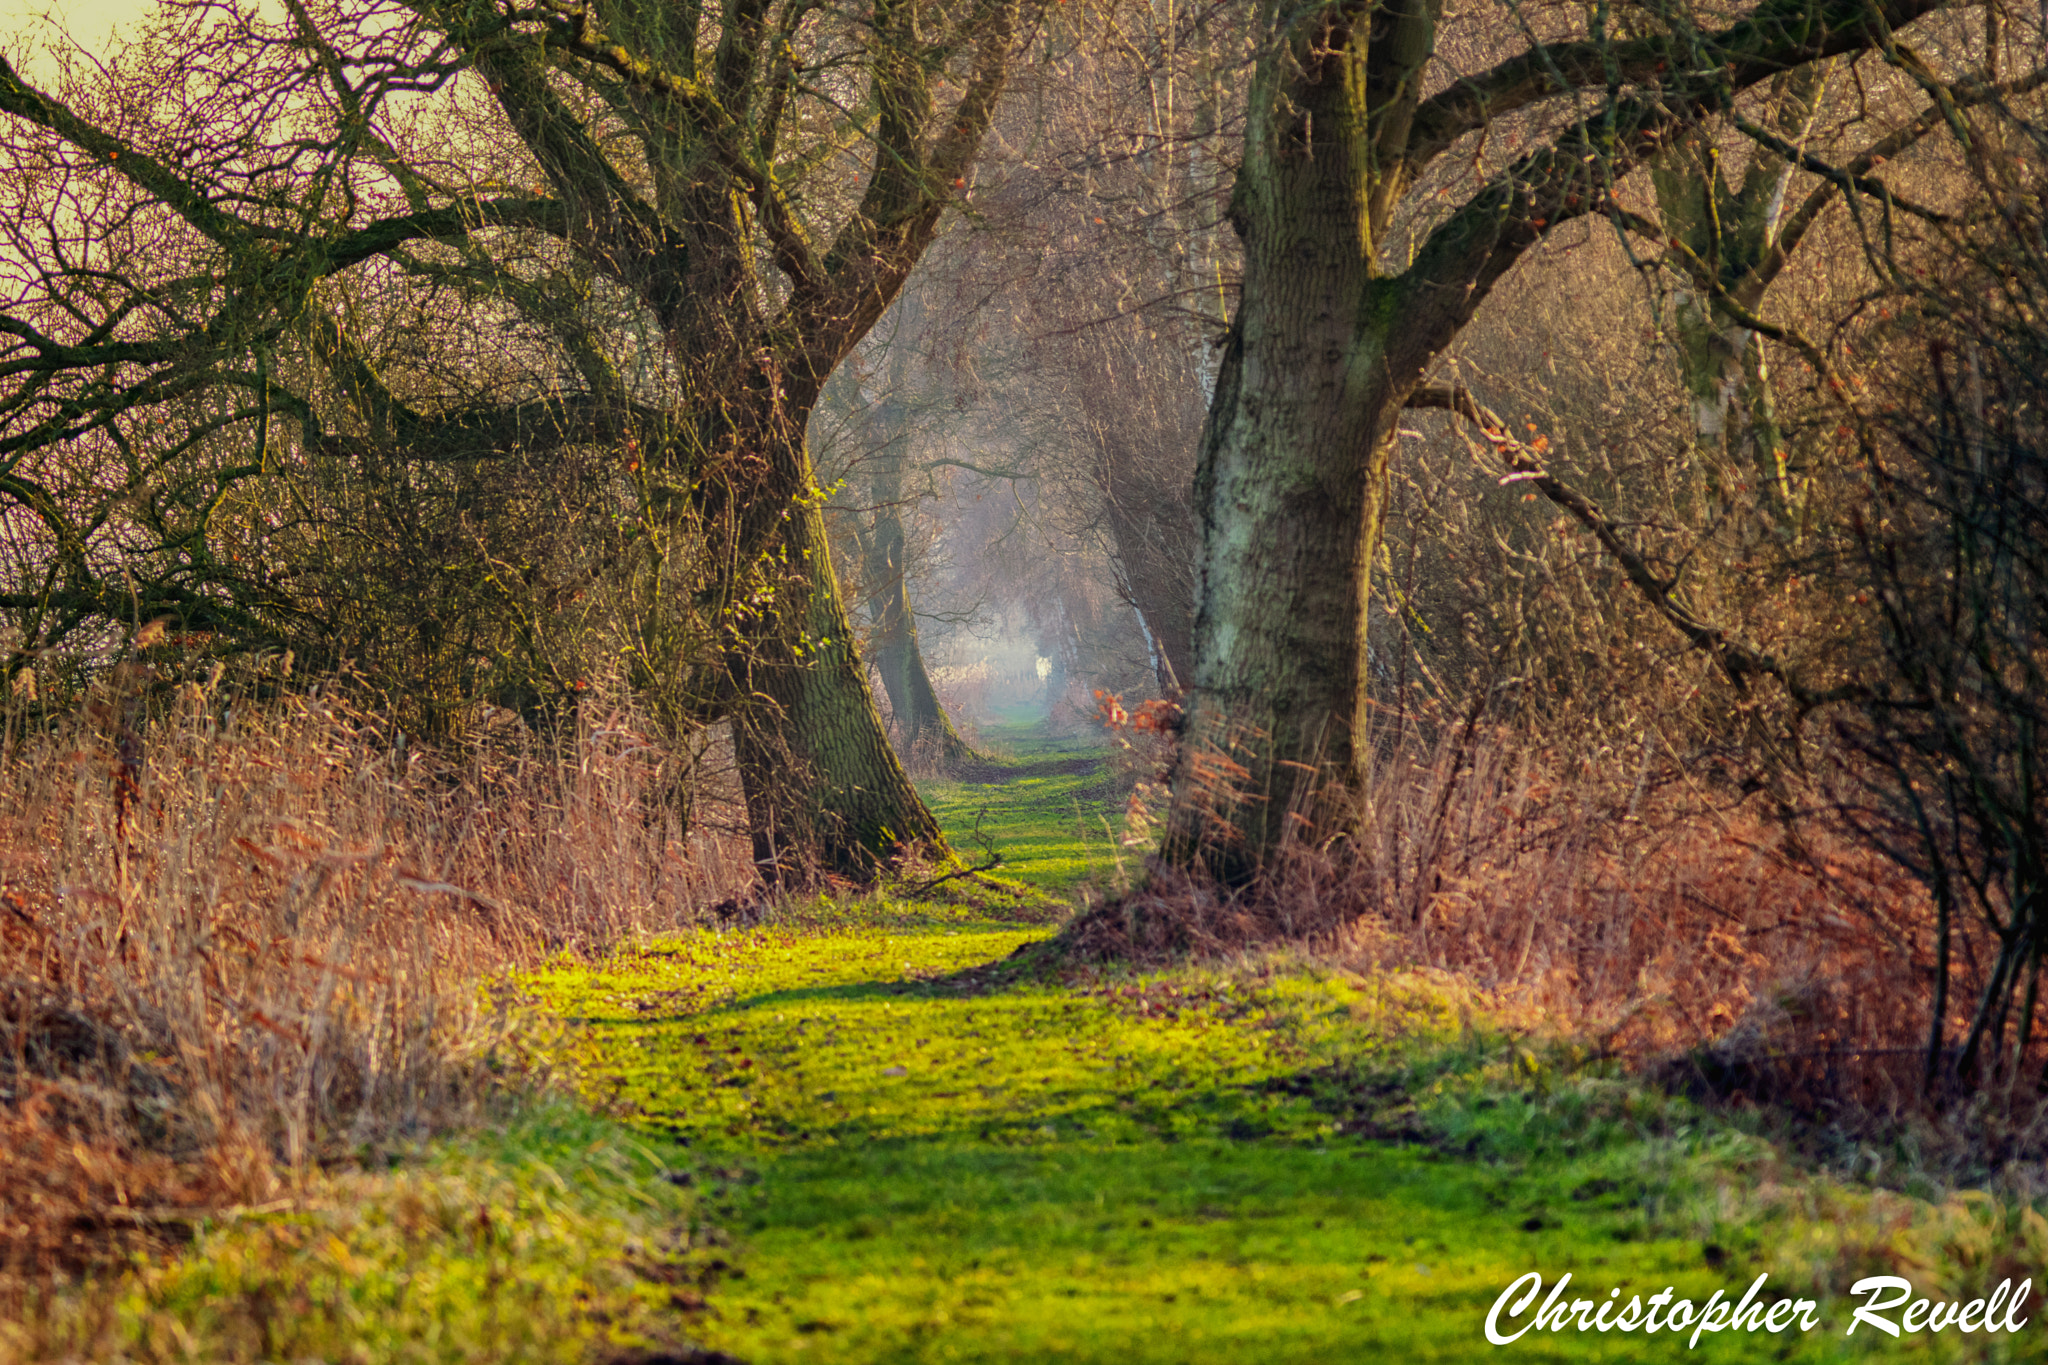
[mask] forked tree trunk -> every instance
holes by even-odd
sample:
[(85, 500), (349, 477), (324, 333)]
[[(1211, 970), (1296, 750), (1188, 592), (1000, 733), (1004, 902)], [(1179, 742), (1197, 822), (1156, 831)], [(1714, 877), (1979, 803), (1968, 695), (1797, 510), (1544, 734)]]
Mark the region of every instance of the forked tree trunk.
[(1327, 28), (1262, 61), (1232, 213), (1244, 246), (1244, 283), (1203, 439), (1195, 492), (1204, 538), (1193, 682), (1162, 858), (1236, 880), (1256, 870), (1290, 833), (1325, 830), (1344, 820), (1345, 792), (1358, 773), (1355, 740), (1362, 720), (1368, 569), (1378, 541), (1393, 416), (1417, 376), (1390, 373), (1389, 334), (1405, 323), (1397, 283), (1375, 277), (1360, 152), (1365, 135), (1363, 91), (1344, 77), (1342, 57), (1312, 55), (1346, 35)]
[(1382, 274), (1377, 239), (1406, 186), (1402, 155), (1441, 13), (1437, 0), (1394, 0), (1303, 8), (1261, 6), (1276, 39), (1261, 58), (1249, 100), (1245, 153), (1230, 206), (1244, 249), (1242, 290), (1203, 436), (1194, 494), (1203, 536), (1192, 684), (1161, 857), (1169, 865), (1204, 868), (1230, 882), (1251, 878), (1293, 839), (1321, 840), (1348, 827), (1361, 761), (1370, 567), (1379, 544), (1395, 422), (1427, 363), (1449, 343), (1521, 247), (1534, 240), (1524, 187), (1493, 187), (1436, 230), (1403, 277)]
[[(1586, 45), (1549, 45), (1538, 62), (1517, 55), (1483, 77), (1464, 77), (1425, 98), (1442, 0), (1261, 0), (1257, 22), (1262, 47), (1247, 104), (1245, 146), (1230, 212), (1245, 249), (1241, 296), (1204, 434), (1195, 494), (1204, 536), (1193, 681), (1161, 860), (1239, 880), (1258, 873), (1291, 838), (1334, 836), (1351, 816), (1364, 704), (1363, 642), (1370, 566), (1379, 538), (1394, 420), (1423, 375), (1511, 266), (1563, 221), (1591, 212), (1623, 213), (1607, 189), (1727, 104), (1727, 80), (1744, 87), (1874, 42), (1865, 4), (1788, 28), (1753, 15), (1716, 34), (1729, 59), (1700, 66), (1696, 51), (1616, 42), (1606, 67), (1594, 61), (1568, 76), (1560, 62), (1588, 60)], [(1399, 253), (1379, 241), (1423, 169), (1560, 79), (1596, 91), (1627, 67), (1606, 114), (1585, 114), (1496, 172)], [(1896, 29), (1928, 8), (1917, 0), (1887, 0), (1883, 22)]]

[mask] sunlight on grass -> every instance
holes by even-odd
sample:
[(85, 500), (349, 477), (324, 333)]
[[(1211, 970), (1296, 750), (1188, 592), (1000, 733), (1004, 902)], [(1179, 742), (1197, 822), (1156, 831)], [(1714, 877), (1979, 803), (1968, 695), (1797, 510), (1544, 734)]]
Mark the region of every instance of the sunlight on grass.
[(673, 1343), (713, 1255), (691, 1234), (696, 1195), (668, 1181), (665, 1157), (618, 1126), (562, 1104), (527, 1107), (497, 1131), (438, 1149), (417, 1164), (385, 1173), (354, 1173), (315, 1180), (283, 1211), (255, 1210), (201, 1227), (190, 1248), (98, 1288), (90, 1285), (37, 1305), (18, 1323), (0, 1326), (0, 1357), (117, 1362), (197, 1361), (532, 1362), (586, 1363), (615, 1348)]
[[(780, 927), (669, 940), (600, 971), (564, 968), (533, 980), (545, 998), (584, 1023), (578, 1058), (601, 1091), (690, 1152), (685, 1164), (729, 1178), (712, 1212), (733, 1230), (744, 1275), (720, 1286), (699, 1332), (710, 1343), (752, 1361), (1333, 1361), (1393, 1350), (1403, 1359), (1464, 1359), (1487, 1349), (1479, 1325), (1500, 1288), (1532, 1266), (1607, 1285), (1706, 1293), (1735, 1279), (1720, 1247), (1703, 1254), (1720, 1188), (1756, 1150), (1693, 1139), (1683, 1105), (1628, 1087), (1565, 1077), (1542, 1057), (1472, 1032), (1464, 1005), (1426, 977), (1369, 981), (1335, 972), (1179, 972), (1127, 978), (1003, 961), (1047, 931), (918, 913), (846, 930)], [(1385, 1079), (1392, 1106), (1449, 1109), (1429, 1121), (1457, 1142), (1365, 1143), (1341, 1130), (1346, 1114), (1321, 1091), (1360, 1070)], [(1633, 1358), (1641, 1340), (1573, 1335), (1520, 1346), (1518, 1357), (1577, 1361)], [(1774, 1341), (1809, 1359), (1838, 1344), (1819, 1335)], [(1567, 1102), (1500, 1102), (1533, 1082)]]
[[(1499, 1291), (1527, 1270), (1574, 1275), (1581, 1292), (1712, 1294), (1769, 1271), (1775, 1291), (1831, 1303), (1862, 1273), (1903, 1273), (1967, 1297), (2048, 1253), (2048, 1221), (2010, 1200), (1923, 1201), (1813, 1176), (1735, 1119), (1661, 1094), (1461, 978), (1433, 971), (1355, 972), (1329, 960), (1280, 955), (1151, 973), (1073, 964), (1049, 952), (1050, 918), (1082, 879), (1112, 872), (1113, 784), (1102, 750), (1028, 735), (1006, 762), (926, 789), (958, 839), (982, 809), (1024, 891), (960, 878), (909, 904), (876, 894), (783, 902), (759, 925), (636, 941), (596, 966), (566, 957), (523, 982), (568, 1029), (520, 1039), (567, 1069), (601, 1113), (529, 1103), (487, 1136), (420, 1150), (402, 1168), (316, 1176), (297, 1199), (218, 1221), (178, 1254), (47, 1302), (0, 1332), (0, 1359), (117, 1361), (610, 1362), (627, 1349), (711, 1346), (750, 1362), (1101, 1362), (1118, 1365), (1470, 1359), (1488, 1351), (1480, 1326)], [(1515, 1359), (1632, 1361), (1676, 1342), (1570, 1332), (1518, 1342)], [(1701, 1345), (1724, 1359), (1834, 1360), (1871, 1354), (1837, 1332)], [(1922, 1339), (1919, 1358), (1986, 1358)]]
[(1084, 884), (1119, 886), (1138, 873), (1143, 855), (1121, 847), (1124, 796), (1107, 770), (1108, 750), (1099, 734), (1054, 737), (1024, 725), (986, 727), (983, 740), (995, 762), (964, 780), (935, 778), (918, 781), (917, 787), (962, 856), (980, 864), (991, 847), (1005, 859), (998, 874), (1054, 894), (1070, 895)]

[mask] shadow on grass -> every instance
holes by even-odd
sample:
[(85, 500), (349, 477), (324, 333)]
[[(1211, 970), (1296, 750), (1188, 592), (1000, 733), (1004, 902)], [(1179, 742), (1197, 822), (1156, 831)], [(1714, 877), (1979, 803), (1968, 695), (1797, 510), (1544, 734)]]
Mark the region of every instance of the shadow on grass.
[(957, 764), (945, 774), (950, 779), (964, 784), (981, 785), (1000, 784), (1023, 779), (1088, 775), (1101, 765), (1103, 757), (1098, 753), (1092, 755), (1025, 762), (1009, 762), (997, 759)]
[(821, 986), (793, 987), (728, 1000), (706, 1009), (705, 1014), (733, 1015), (762, 1010), (774, 1010), (807, 1003), (848, 1002), (884, 999), (954, 999), (987, 997), (1027, 988), (1041, 988), (1060, 985), (1059, 971), (1066, 959), (1058, 939), (1028, 942), (1000, 959), (943, 972), (923, 973), (892, 981), (871, 981)]
[[(1460, 1360), (1477, 1356), (1487, 1305), (1531, 1263), (1598, 1276), (1598, 1284), (1677, 1285), (1690, 1294), (1721, 1286), (1724, 1276), (1703, 1263), (1696, 1243), (1617, 1236), (1640, 1221), (1625, 1211), (1570, 1205), (1532, 1230), (1522, 1202), (1533, 1196), (1556, 1208), (1550, 1189), (1504, 1192), (1495, 1173), (1418, 1150), (1347, 1144), (1316, 1148), (1235, 1139), (1228, 1134), (1123, 1146), (1060, 1138), (1011, 1148), (949, 1139), (878, 1142), (784, 1152), (763, 1164), (758, 1183), (735, 1191), (728, 1212), (748, 1278), (722, 1287), (714, 1342), (755, 1359), (782, 1359), (801, 1341), (805, 1360), (861, 1361), (1240, 1362), (1320, 1362), (1374, 1358)], [(1517, 1358), (1574, 1361), (1636, 1359), (1642, 1343), (1571, 1335), (1569, 1340), (1530, 1341)]]

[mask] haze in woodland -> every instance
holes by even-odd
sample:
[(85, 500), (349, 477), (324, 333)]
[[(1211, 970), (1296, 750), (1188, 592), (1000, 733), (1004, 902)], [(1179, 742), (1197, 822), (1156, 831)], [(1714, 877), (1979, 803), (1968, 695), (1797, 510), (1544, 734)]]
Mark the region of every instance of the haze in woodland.
[(1282, 1360), (1483, 1352), (1508, 1319), (1559, 1360), (1595, 1347), (1515, 1295), (1599, 1254), (1614, 1289), (1776, 1358), (1834, 1359), (1880, 1261), (1931, 1322), (2022, 1334), (2019, 1281), (2048, 1284), (2048, 1040), (2035, 1025), (2048, 912), (2041, 698), (2048, 693), (2048, 12), (1995, 0), (1233, 0), (199, 0), (35, 6), (0, 16), (0, 1348), (5, 1359)]

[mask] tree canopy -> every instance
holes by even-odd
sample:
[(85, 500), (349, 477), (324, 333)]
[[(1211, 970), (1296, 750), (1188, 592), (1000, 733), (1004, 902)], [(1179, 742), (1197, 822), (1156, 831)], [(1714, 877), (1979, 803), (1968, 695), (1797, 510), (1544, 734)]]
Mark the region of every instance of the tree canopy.
[(1026, 0), (908, 0), (859, 9), (735, 0), (724, 5), (287, 4), (283, 13), (226, 2), (169, 10), (144, 44), (42, 91), (0, 61), (14, 292), (5, 309), (4, 492), (35, 521), (29, 555), (42, 577), (12, 593), (15, 660), (135, 615), (175, 614), (188, 629), (287, 635), (307, 601), (283, 585), (304, 568), (273, 543), (320, 518), (294, 473), (333, 493), (340, 482), (401, 505), (431, 484), (464, 511), (491, 460), (546, 465), (542, 504), (583, 509), (598, 527), (549, 567), (505, 540), (483, 546), (481, 578), (507, 618), (476, 650), (532, 654), (532, 599), (580, 596), (579, 574), (628, 601), (630, 671), (683, 724), (733, 717), (763, 865), (862, 869), (900, 845), (943, 843), (890, 752), (854, 660), (818, 517), (803, 428), (826, 377), (886, 308), (956, 202), (1037, 8)]

